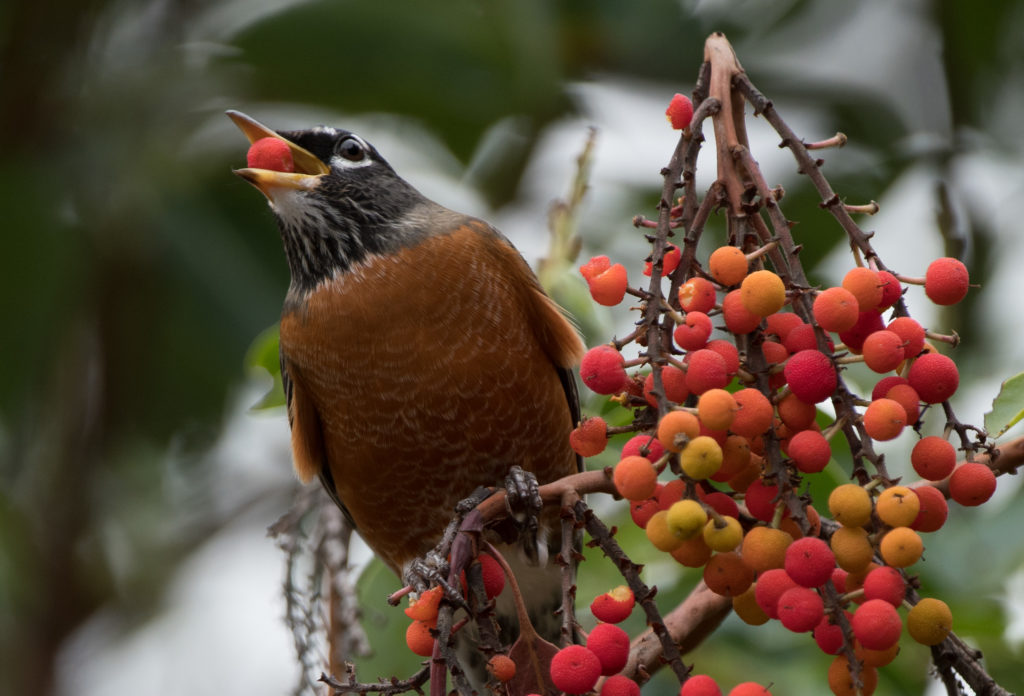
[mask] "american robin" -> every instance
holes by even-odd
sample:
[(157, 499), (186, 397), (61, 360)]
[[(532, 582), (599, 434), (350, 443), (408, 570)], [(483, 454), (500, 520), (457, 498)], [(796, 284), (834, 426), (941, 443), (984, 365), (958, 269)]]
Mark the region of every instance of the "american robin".
[[(317, 476), (373, 551), (398, 575), (435, 546), (457, 503), (477, 487), (499, 484), (516, 464), (544, 483), (578, 471), (580, 464), (567, 439), (579, 415), (572, 368), (584, 350), (575, 328), (542, 289), (526, 262), (508, 240), (490, 224), (431, 202), (396, 173), (371, 144), (349, 131), (327, 127), (276, 132), (233, 110), (229, 116), (251, 142), (270, 137), (286, 142), (295, 166), (292, 172), (253, 168), (235, 171), (266, 195), (279, 227), (291, 276), (280, 324), (280, 362), (287, 400), (295, 469), (304, 483)], [(540, 538), (558, 544), (557, 517), (542, 518)], [(556, 599), (560, 580), (556, 564), (550, 563), (543, 575)]]

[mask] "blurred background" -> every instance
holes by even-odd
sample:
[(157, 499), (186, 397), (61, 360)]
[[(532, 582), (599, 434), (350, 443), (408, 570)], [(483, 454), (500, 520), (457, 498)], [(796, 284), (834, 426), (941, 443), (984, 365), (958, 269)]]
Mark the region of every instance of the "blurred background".
[[(637, 275), (646, 252), (631, 216), (654, 215), (661, 177), (677, 137), (662, 115), (672, 93), (692, 91), (708, 32), (725, 30), (753, 81), (806, 141), (846, 132), (850, 145), (823, 154), (832, 186), (851, 204), (878, 200), (883, 212), (864, 221), (887, 265), (906, 275), (922, 275), (929, 259), (946, 254), (964, 258), (980, 286), (957, 308), (938, 313), (912, 287), (909, 308), (927, 327), (960, 332), (961, 387), (953, 402), (961, 419), (979, 424), (1002, 380), (1024, 370), (1024, 324), (1019, 310), (1024, 239), (1015, 205), (1024, 191), (1024, 5), (1013, 0), (814, 2), (807, 0), (558, 0), (456, 0), (440, 3), (317, 0), (9, 0), (0, 7), (0, 317), (0, 693), (45, 696), (286, 694), (299, 682), (291, 636), (282, 623), (283, 557), (264, 530), (286, 511), (295, 492), (282, 410), (254, 410), (272, 381), (246, 357), (258, 336), (276, 322), (288, 277), (275, 225), (261, 195), (230, 172), (244, 163), (247, 143), (222, 114), (234, 107), (280, 129), (330, 123), (360, 132), (430, 198), (496, 222), (534, 264), (546, 252), (550, 202), (567, 194), (590, 126), (598, 128), (590, 187), (579, 221), (584, 256), (607, 252)], [(1009, 690), (1024, 691), (1024, 543), (1017, 480), (1005, 476), (995, 499), (979, 510), (953, 510), (947, 528), (928, 538), (922, 590), (950, 602), (959, 634), (984, 651), (992, 674)], [(784, 693), (822, 693), (828, 660), (808, 640), (777, 627), (747, 628), (734, 619), (687, 660), (729, 684), (741, 677), (778, 685)], [(762, 120), (750, 122), (753, 151), (771, 184), (786, 187), (784, 204), (817, 282), (837, 282), (852, 259), (839, 231)], [(374, 650), (360, 677), (412, 672), (382, 597), (397, 581), (370, 565)], [(625, 332), (631, 319), (624, 308), (598, 311), (587, 301), (581, 280), (567, 277), (557, 298), (578, 316), (591, 344)], [(878, 694), (940, 693), (928, 676), (928, 651), (906, 644), (903, 655), (883, 671)], [(698, 577), (653, 555), (641, 558), (667, 609)], [(581, 599), (605, 590), (614, 580), (596, 558), (580, 589)], [(715, 163), (702, 158), (702, 186), (710, 185)], [(895, 444), (890, 462), (906, 461)], [(843, 461), (828, 469), (839, 480)]]

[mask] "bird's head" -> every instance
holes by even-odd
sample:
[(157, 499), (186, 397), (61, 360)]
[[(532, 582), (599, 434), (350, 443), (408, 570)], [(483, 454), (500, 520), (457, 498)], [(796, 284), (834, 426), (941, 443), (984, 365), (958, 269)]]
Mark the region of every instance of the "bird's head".
[(227, 111), (228, 115), (252, 143), (272, 137), (288, 146), (293, 171), (254, 167), (238, 168), (235, 173), (250, 182), (266, 196), (278, 222), (292, 278), (293, 291), (312, 290), (320, 282), (348, 269), (371, 254), (380, 254), (420, 239), (428, 233), (420, 223), (425, 208), (440, 207), (429, 201), (398, 175), (373, 146), (352, 132), (323, 126), (307, 130), (275, 131), (238, 111)]

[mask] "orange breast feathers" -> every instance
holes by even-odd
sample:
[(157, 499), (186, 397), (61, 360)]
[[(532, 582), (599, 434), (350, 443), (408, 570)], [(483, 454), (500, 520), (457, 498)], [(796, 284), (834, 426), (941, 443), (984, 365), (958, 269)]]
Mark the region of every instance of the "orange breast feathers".
[(482, 222), (474, 221), (452, 231), (387, 255), (371, 257), (314, 290), (298, 310), (284, 314), (281, 324), (282, 356), (293, 385), (290, 412), (295, 465), (301, 480), (308, 481), (328, 466), (339, 498), (368, 544), (395, 570), (432, 547), (458, 502), (477, 486), (498, 484), (514, 463), (536, 474), (541, 483), (575, 472), (577, 459), (568, 444), (573, 414), (557, 369), (572, 366), (584, 351), (578, 335), (554, 303), (542, 293), (527, 265), (511, 246)]

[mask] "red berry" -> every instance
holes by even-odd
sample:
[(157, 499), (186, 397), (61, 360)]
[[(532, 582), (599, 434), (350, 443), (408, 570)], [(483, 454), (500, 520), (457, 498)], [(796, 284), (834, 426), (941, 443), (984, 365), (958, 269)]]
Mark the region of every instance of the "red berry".
[(715, 492), (701, 495), (702, 490), (698, 488), (698, 493), (701, 497), (701, 501), (713, 509), (721, 515), (739, 519), (740, 515), (738, 506), (735, 500), (728, 495), (722, 492)]
[(739, 684), (730, 691), (728, 696), (771, 696), (769, 690), (758, 683), (752, 682), (744, 682)]
[(959, 383), (959, 375), (958, 370), (953, 360), (946, 356), (938, 353), (927, 353), (915, 359), (907, 375), (908, 382), (918, 393), (922, 401), (930, 404), (939, 403), (947, 400), (955, 393)]
[(550, 675), (553, 683), (556, 688), (568, 694), (585, 694), (592, 689), (601, 675), (601, 664), (599, 658), (591, 651), (582, 645), (569, 645), (557, 652), (552, 659), (550, 666)]
[(917, 517), (911, 525), (912, 529), (919, 532), (935, 532), (943, 526), (948, 516), (948, 505), (942, 492), (932, 486), (924, 485), (914, 488), (919, 500), (920, 507)]
[(690, 675), (682, 686), (679, 692), (679, 696), (722, 696), (722, 692), (714, 679), (707, 675)]
[(600, 623), (588, 635), (586, 647), (597, 656), (601, 664), (601, 673), (606, 676), (618, 673), (625, 666), (629, 656), (630, 640), (629, 635), (622, 629), (611, 623)]
[[(681, 404), (686, 401), (689, 391), (686, 385), (686, 373), (673, 366), (666, 366), (661, 369), (661, 378), (664, 395), (669, 401)], [(657, 408), (657, 401), (652, 392), (654, 385), (653, 371), (647, 375), (644, 382), (643, 390), (644, 398), (653, 408)]]
[(876, 383), (872, 390), (871, 400), (885, 397), (890, 389), (895, 386), (901, 384), (905, 385), (909, 383), (905, 378), (897, 375), (890, 375), (883, 378)]
[(630, 514), (632, 519), (637, 526), (641, 528), (646, 528), (648, 521), (661, 509), (655, 496), (644, 500), (634, 501), (630, 501)]
[(737, 373), (739, 369), (739, 358), (738, 351), (735, 345), (728, 341), (721, 339), (716, 339), (708, 342), (705, 349), (713, 351), (719, 354), (725, 362), (726, 370), (726, 374), (731, 377)]
[(799, 587), (781, 567), (766, 570), (760, 574), (755, 585), (755, 598), (758, 605), (770, 618), (778, 618), (778, 602), (783, 593), (792, 588)]
[(597, 417), (586, 418), (570, 433), (569, 438), (570, 445), (575, 452), (583, 457), (590, 457), (601, 453), (607, 445), (607, 425), (603, 418)]
[(760, 325), (761, 317), (747, 309), (742, 300), (741, 290), (737, 289), (726, 294), (722, 303), (722, 314), (727, 328), (731, 333), (739, 335), (750, 333)]
[(913, 448), (910, 456), (912, 465), (916, 473), (923, 478), (933, 481), (938, 481), (946, 478), (952, 473), (956, 465), (957, 455), (954, 446), (945, 439), (938, 436), (928, 436), (921, 439)]
[(850, 330), (838, 333), (840, 340), (854, 353), (859, 354), (862, 350), (864, 342), (869, 335), (884, 328), (884, 324), (880, 313), (875, 310), (868, 310), (859, 314), (857, 323)]
[[(668, 276), (677, 268), (681, 258), (681, 252), (678, 247), (669, 244), (664, 253), (662, 259), (662, 277)], [(646, 276), (651, 276), (653, 265), (652, 261), (646, 261), (643, 273)]]
[(803, 537), (791, 543), (786, 550), (785, 557), (785, 570), (796, 583), (807, 588), (819, 587), (829, 580), (836, 565), (834, 554), (826, 542), (816, 537)]
[(906, 358), (912, 358), (918, 356), (924, 348), (925, 342), (925, 332), (923, 328), (917, 321), (910, 317), (898, 317), (889, 323), (887, 330), (897, 334), (905, 341), (904, 351)]
[(900, 571), (890, 566), (880, 566), (870, 571), (865, 577), (862, 585), (864, 593), (865, 600), (879, 599), (887, 602), (897, 608), (901, 606), (906, 593), (906, 583)]
[(714, 308), (716, 300), (716, 293), (714, 285), (708, 280), (702, 277), (696, 276), (686, 281), (679, 289), (678, 296), (681, 309), (685, 312), (699, 311), (705, 313)]
[(846, 274), (842, 282), (842, 287), (846, 289), (856, 298), (860, 312), (864, 312), (877, 309), (883, 300), (883, 283), (877, 271), (864, 267), (855, 267)]
[(635, 604), (635, 599), (632, 590), (625, 585), (621, 585), (595, 598), (590, 606), (592, 614), (599, 620), (610, 624), (619, 623), (629, 616)]
[(673, 334), (676, 345), (685, 350), (697, 350), (705, 347), (713, 328), (711, 320), (705, 312), (691, 311), (686, 314), (684, 323), (677, 326)]
[(294, 172), (295, 168), (290, 148), (286, 142), (278, 138), (266, 137), (253, 142), (247, 153), (247, 163), (248, 167), (284, 172)]
[(925, 274), (925, 293), (936, 305), (951, 305), (960, 302), (965, 296), (968, 290), (969, 282), (969, 274), (963, 263), (956, 259), (947, 257), (937, 259), (930, 264)]
[(658, 460), (664, 452), (664, 446), (652, 435), (636, 435), (629, 440), (623, 445), (621, 453), (622, 457), (637, 455), (646, 457), (652, 461)]
[(777, 611), (780, 622), (789, 630), (799, 633), (811, 631), (818, 625), (824, 616), (823, 600), (815, 590), (804, 587), (795, 587), (789, 589), (780, 596), (777, 605)]
[(831, 458), (831, 451), (829, 443), (820, 432), (813, 430), (802, 430), (791, 437), (786, 448), (787, 453), (801, 472), (808, 473), (817, 473), (823, 470)]
[(600, 696), (640, 696), (641, 693), (639, 685), (634, 681), (623, 675), (615, 675), (606, 679), (600, 691)]
[(951, 499), (964, 506), (977, 506), (987, 501), (995, 491), (997, 483), (995, 475), (989, 467), (977, 462), (966, 462), (955, 469), (949, 480), (949, 491)]
[(769, 522), (773, 519), (775, 511), (775, 499), (778, 495), (778, 484), (765, 484), (763, 480), (759, 478), (750, 484), (745, 492), (745, 503), (750, 514), (763, 521)]
[(789, 312), (777, 312), (765, 318), (765, 335), (775, 335), (779, 341), (783, 342), (790, 331), (794, 328), (803, 324), (803, 320), (796, 314)]
[(683, 94), (676, 93), (672, 98), (666, 111), (666, 115), (673, 129), (681, 130), (689, 127), (693, 114), (693, 106), (691, 100)]
[(802, 350), (790, 356), (784, 369), (785, 377), (791, 391), (802, 401), (806, 403), (817, 403), (825, 400), (836, 390), (838, 382), (835, 367), (829, 357), (817, 350)]
[(898, 301), (902, 293), (902, 288), (899, 281), (894, 275), (887, 271), (881, 270), (877, 272), (882, 285), (883, 292), (882, 299), (877, 308), (883, 310), (890, 308)]
[(851, 623), (854, 634), (863, 647), (872, 650), (884, 650), (895, 644), (899, 639), (902, 628), (902, 623), (895, 607), (886, 601), (879, 599), (872, 599), (867, 601), (855, 610)]
[(844, 638), (841, 627), (838, 624), (830, 623), (830, 616), (824, 616), (819, 623), (813, 630), (813, 636), (815, 641), (823, 652), (830, 655), (836, 655), (842, 650), (844, 643)]
[(728, 384), (729, 378), (726, 368), (726, 363), (724, 358), (712, 349), (705, 348), (688, 353), (686, 363), (687, 367), (686, 374), (686, 384), (690, 392), (698, 395), (710, 389), (723, 388)]
[(906, 415), (906, 425), (911, 426), (916, 424), (919, 418), (920, 412), (920, 398), (916, 391), (908, 384), (897, 384), (889, 389), (884, 398), (894, 400), (902, 406)]
[(627, 380), (624, 365), (624, 359), (620, 352), (608, 345), (599, 345), (587, 351), (582, 359), (580, 369), (580, 376), (585, 385), (593, 391), (599, 394), (615, 394), (625, 389)]

